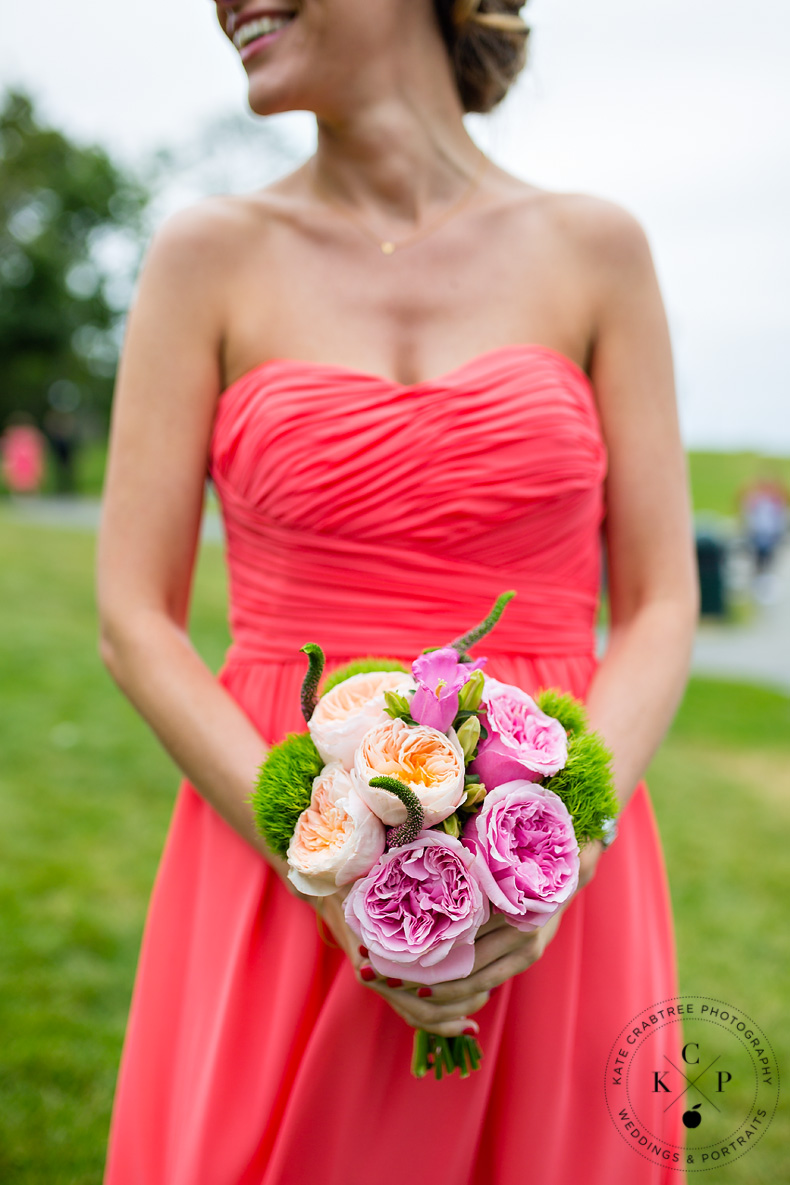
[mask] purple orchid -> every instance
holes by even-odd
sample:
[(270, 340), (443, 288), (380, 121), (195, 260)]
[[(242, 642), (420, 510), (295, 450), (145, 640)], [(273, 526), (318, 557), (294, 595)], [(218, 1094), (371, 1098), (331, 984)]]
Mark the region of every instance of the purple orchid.
[(457, 651), (452, 647), (443, 647), (418, 656), (412, 664), (412, 672), (417, 683), (417, 687), (412, 698), (410, 711), (413, 719), (422, 725), (435, 728), (445, 734), (450, 728), (458, 712), (459, 692), (475, 670), (482, 668), (486, 661), (484, 657), (469, 663), (461, 663)]

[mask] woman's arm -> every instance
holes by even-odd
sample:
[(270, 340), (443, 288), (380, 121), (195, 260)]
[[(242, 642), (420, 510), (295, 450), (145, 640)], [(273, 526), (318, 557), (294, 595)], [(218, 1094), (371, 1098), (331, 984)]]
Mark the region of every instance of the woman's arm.
[(187, 632), (188, 607), (203, 505), (207, 458), (216, 403), (221, 384), (220, 364), (226, 269), (237, 242), (233, 209), (213, 201), (174, 217), (156, 234), (149, 250), (129, 318), (114, 397), (97, 562), (97, 595), (101, 657), (115, 682), (151, 727), (175, 762), (216, 811), (283, 876), (286, 863), (267, 850), (255, 827), (247, 799), (267, 748), (254, 725), (194, 650)]
[(591, 726), (600, 732), (612, 750), (616, 793), (624, 808), (644, 774), (675, 713), (687, 682), (699, 601), (687, 467), (679, 430), (670, 339), (664, 308), (646, 236), (637, 222), (623, 211), (606, 203), (602, 212), (604, 227), (597, 333), (591, 369), (609, 461), (606, 489), (606, 537), (608, 564), (610, 627), (608, 647), (588, 690), (587, 703)]

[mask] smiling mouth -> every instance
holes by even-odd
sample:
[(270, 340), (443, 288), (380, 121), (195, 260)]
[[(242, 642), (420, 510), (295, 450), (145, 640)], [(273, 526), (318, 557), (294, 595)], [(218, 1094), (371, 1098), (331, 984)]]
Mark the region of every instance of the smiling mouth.
[(278, 31), (293, 20), (296, 14), (295, 12), (284, 12), (280, 14), (262, 16), (245, 21), (243, 25), (234, 31), (232, 38), (235, 48), (240, 52), (254, 41)]

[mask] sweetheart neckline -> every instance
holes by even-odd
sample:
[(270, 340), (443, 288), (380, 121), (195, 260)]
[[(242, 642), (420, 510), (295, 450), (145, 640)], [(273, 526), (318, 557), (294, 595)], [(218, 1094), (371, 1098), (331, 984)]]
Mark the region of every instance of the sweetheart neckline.
[(409, 392), (445, 384), (466, 372), (475, 365), (495, 358), (504, 353), (514, 352), (544, 353), (561, 362), (585, 382), (592, 393), (593, 389), (592, 380), (585, 370), (567, 354), (550, 346), (539, 343), (512, 343), (485, 350), (453, 368), (437, 376), (416, 383), (406, 384), (377, 373), (340, 364), (288, 357), (275, 357), (264, 360), (245, 371), (222, 390), (218, 398), (218, 403), (237, 387), (263, 370), (276, 366), (304, 367), (305, 369), (350, 375), (376, 382), (395, 390)]

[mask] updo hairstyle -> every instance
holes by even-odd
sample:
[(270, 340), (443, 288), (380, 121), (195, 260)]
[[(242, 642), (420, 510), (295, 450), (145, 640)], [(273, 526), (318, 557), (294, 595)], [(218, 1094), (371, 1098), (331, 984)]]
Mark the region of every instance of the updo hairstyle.
[(503, 99), (514, 79), (525, 65), (529, 28), (518, 14), (525, 0), (434, 0), (437, 18), (451, 57), (459, 93), (466, 112), (488, 112)]

